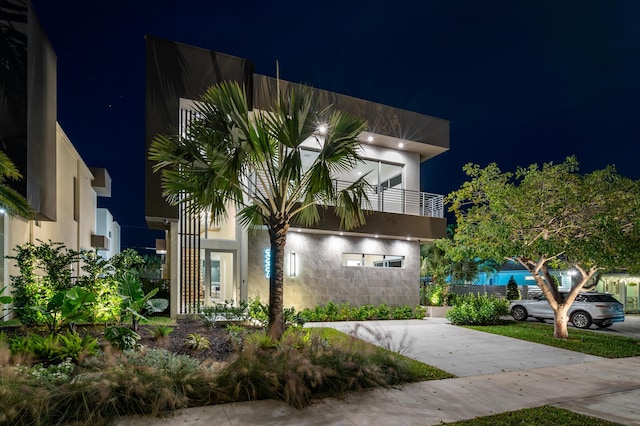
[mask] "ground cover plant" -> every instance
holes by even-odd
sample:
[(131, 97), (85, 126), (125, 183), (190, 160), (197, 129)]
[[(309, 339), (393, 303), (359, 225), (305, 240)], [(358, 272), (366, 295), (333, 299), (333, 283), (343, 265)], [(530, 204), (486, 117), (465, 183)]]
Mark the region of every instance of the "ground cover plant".
[[(24, 336), (15, 336), (15, 327), (0, 337), (0, 394), (4, 402), (0, 407), (0, 424), (105, 424), (117, 416), (138, 414), (155, 415), (164, 411), (186, 407), (265, 398), (281, 399), (297, 407), (305, 407), (313, 397), (338, 396), (351, 390), (415, 381), (452, 377), (447, 373), (333, 330), (290, 328), (279, 341), (274, 341), (263, 332), (232, 325), (228, 329), (208, 326), (196, 318), (171, 323), (173, 330), (162, 339), (153, 338), (158, 326), (141, 326), (137, 349), (121, 351), (101, 340), (101, 349), (94, 355), (88, 354), (59, 362), (58, 358), (45, 361), (40, 356), (32, 367), (28, 357), (21, 357), (19, 365), (12, 361), (12, 344)], [(210, 348), (205, 351), (183, 345), (184, 338), (197, 332), (210, 341)], [(88, 338), (84, 341), (94, 351), (93, 340)], [(76, 348), (85, 338), (73, 338)], [(84, 333), (88, 330), (79, 326), (78, 333)]]
[(452, 423), (446, 423), (446, 425), (457, 426), (501, 426), (524, 425), (552, 425), (575, 426), (619, 426), (619, 424), (577, 413), (567, 410), (551, 406), (544, 406), (542, 407), (530, 408), (488, 416)]
[(468, 326), (468, 328), (491, 333), (570, 350), (587, 354), (609, 358), (620, 358), (636, 356), (640, 356), (640, 339), (621, 336), (612, 336), (607, 334), (584, 330), (572, 330), (572, 335), (567, 339), (556, 339), (550, 334), (548, 325), (532, 323), (506, 321), (502, 324), (489, 326)]

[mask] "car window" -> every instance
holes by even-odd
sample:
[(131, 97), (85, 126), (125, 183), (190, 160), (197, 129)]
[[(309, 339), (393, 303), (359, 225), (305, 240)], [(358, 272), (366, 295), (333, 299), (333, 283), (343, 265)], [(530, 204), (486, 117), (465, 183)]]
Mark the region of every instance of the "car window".
[(595, 302), (618, 302), (612, 295), (606, 294), (591, 294), (593, 295), (589, 295), (589, 297), (590, 301)]

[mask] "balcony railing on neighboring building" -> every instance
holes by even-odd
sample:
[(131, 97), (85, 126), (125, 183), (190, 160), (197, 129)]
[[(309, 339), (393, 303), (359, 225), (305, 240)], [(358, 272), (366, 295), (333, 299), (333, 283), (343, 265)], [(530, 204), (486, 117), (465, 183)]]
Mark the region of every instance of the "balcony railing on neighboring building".
[[(370, 203), (370, 210), (380, 212), (406, 214), (442, 218), (444, 217), (443, 196), (438, 194), (407, 190), (382, 186), (372, 186), (366, 193)], [(336, 190), (341, 190), (348, 187), (351, 183), (344, 181), (335, 181)]]

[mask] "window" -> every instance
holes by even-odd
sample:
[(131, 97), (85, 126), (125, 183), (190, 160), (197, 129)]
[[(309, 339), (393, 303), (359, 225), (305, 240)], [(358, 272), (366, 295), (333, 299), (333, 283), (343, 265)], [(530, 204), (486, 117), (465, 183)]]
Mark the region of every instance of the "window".
[(391, 268), (402, 268), (404, 263), (404, 256), (371, 254), (353, 253), (342, 253), (342, 265), (349, 267), (364, 267)]
[(77, 222), (79, 218), (79, 191), (77, 179), (74, 175), (73, 180), (73, 219)]
[[(365, 175), (367, 181), (372, 185), (387, 188), (403, 189), (403, 181), (402, 177), (403, 169), (403, 165), (388, 163), (377, 160), (364, 159), (357, 164), (355, 169), (340, 173), (331, 177), (339, 181), (352, 182)], [(307, 148), (301, 148), (302, 170), (304, 171), (308, 170), (319, 155), (318, 151)]]

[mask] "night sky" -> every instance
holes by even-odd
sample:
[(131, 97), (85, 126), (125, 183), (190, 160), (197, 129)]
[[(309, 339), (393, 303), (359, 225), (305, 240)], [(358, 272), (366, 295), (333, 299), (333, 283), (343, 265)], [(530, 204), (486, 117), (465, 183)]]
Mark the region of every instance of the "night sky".
[(113, 180), (112, 198), (99, 204), (110, 209), (122, 227), (122, 248), (151, 246), (158, 235), (144, 230), (144, 34), (148, 34), (253, 60), (257, 73), (274, 76), (276, 59), (280, 65), (281, 78), (449, 120), (451, 124), (450, 150), (422, 165), (422, 191), (446, 194), (464, 182), (463, 164), (497, 162), (503, 170), (549, 161), (560, 162), (568, 155), (576, 155), (585, 173), (615, 163), (620, 174), (639, 179), (638, 148), (640, 129), (640, 0), (567, 1), (417, 0), (351, 2), (347, 1), (301, 2), (230, 1), (114, 0), (107, 2), (51, 0), (31, 0), (58, 58), (58, 121), (88, 165), (107, 168)]

